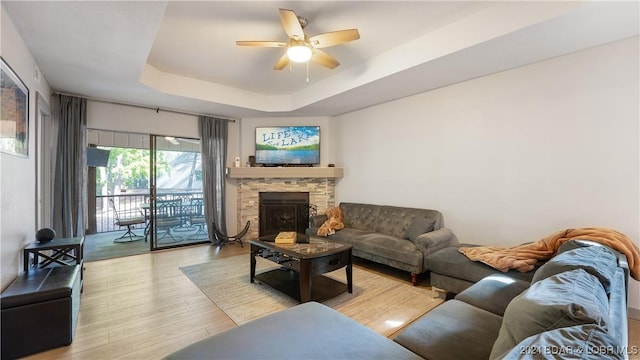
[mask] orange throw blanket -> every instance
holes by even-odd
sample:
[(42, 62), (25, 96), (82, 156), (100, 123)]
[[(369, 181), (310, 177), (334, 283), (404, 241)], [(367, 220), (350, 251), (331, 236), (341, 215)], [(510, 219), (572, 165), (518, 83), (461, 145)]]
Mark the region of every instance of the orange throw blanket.
[(618, 251), (627, 257), (631, 275), (634, 279), (640, 281), (640, 251), (637, 245), (631, 241), (628, 237), (621, 233), (611, 229), (594, 227), (590, 228), (567, 229), (559, 231), (537, 241), (509, 248), (491, 246), (475, 247), (462, 247), (458, 250), (473, 261), (480, 261), (503, 272), (513, 269), (523, 272), (531, 271), (539, 261), (547, 260), (553, 257), (559, 247), (565, 242), (572, 239), (578, 239), (592, 241), (609, 247)]
[(318, 230), (317, 235), (321, 236), (325, 236), (330, 235), (335, 233), (335, 230), (339, 230), (344, 228), (343, 218), (343, 214), (341, 208), (337, 207), (329, 208), (325, 213), (328, 218)]

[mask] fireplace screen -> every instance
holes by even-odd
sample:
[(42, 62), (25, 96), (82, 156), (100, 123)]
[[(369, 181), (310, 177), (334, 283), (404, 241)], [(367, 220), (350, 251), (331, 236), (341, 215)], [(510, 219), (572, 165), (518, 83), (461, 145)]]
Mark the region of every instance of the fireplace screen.
[(276, 234), (282, 231), (295, 231), (299, 233), (304, 233), (309, 223), (309, 192), (261, 192), (259, 195), (259, 216), (260, 230), (259, 235), (264, 236)]

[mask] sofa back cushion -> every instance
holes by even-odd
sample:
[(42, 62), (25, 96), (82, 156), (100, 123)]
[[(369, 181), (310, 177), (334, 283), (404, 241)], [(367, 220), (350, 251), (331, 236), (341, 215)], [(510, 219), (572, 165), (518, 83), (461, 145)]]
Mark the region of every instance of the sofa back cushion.
[(361, 230), (375, 231), (376, 224), (379, 215), (381, 206), (379, 205), (351, 203), (342, 203), (339, 205), (343, 212), (343, 222), (346, 228), (351, 228)]
[(518, 296), (507, 306), (498, 337), (493, 346), (491, 354), (491, 359), (501, 358), (518, 344), (526, 338), (549, 330), (583, 324), (596, 324), (606, 328), (608, 323), (609, 305), (607, 296), (598, 279), (582, 269), (577, 269), (558, 274), (532, 284), (530, 288)]
[(459, 300), (493, 313), (503, 317), (507, 306), (515, 297), (530, 287), (530, 283), (512, 278), (509, 276), (501, 274), (495, 274), (484, 278), (455, 296), (455, 300)]
[(556, 250), (556, 255), (558, 255), (564, 252), (580, 248), (587, 247), (595, 245), (602, 246), (602, 245), (592, 241), (575, 239), (571, 239), (562, 243), (560, 247)]
[(605, 246), (599, 245), (592, 245), (594, 246), (579, 247), (563, 251), (543, 265), (537, 270), (531, 282), (534, 283), (559, 273), (576, 269), (581, 268), (589, 273), (599, 279), (607, 294), (610, 292), (611, 284), (617, 268), (617, 257), (612, 250)]
[(376, 232), (392, 236), (408, 239), (407, 232), (416, 218), (422, 218), (428, 221), (424, 223), (433, 223), (433, 227), (425, 230), (436, 230), (442, 228), (442, 216), (440, 212), (435, 210), (409, 208), (390, 206), (381, 206), (375, 228)]

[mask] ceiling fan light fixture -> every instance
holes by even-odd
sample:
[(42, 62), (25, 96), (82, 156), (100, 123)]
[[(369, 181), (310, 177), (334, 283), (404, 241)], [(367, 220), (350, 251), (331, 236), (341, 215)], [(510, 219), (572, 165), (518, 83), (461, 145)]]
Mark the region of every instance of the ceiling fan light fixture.
[(312, 50), (308, 45), (304, 44), (299, 44), (291, 46), (287, 49), (287, 55), (290, 60), (294, 62), (308, 62), (312, 55)]
[(277, 48), (286, 47), (286, 51), (278, 58), (273, 67), (273, 70), (282, 70), (288, 66), (291, 71), (291, 62), (306, 63), (308, 68), (309, 62), (314, 62), (329, 69), (334, 69), (340, 65), (339, 61), (321, 49), (342, 44), (360, 39), (360, 35), (357, 29), (347, 29), (323, 33), (309, 37), (304, 31), (308, 23), (307, 19), (299, 16), (292, 10), (280, 8), (279, 10), (282, 26), (288, 37), (288, 42), (278, 41), (236, 41), (237, 46), (269, 47), (273, 47)]

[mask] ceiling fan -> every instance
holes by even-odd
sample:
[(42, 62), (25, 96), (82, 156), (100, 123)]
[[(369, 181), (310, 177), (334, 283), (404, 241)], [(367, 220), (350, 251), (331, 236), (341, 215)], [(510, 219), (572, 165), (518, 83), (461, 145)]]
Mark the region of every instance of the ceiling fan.
[(303, 62), (312, 61), (328, 68), (333, 69), (337, 67), (340, 63), (333, 57), (320, 49), (342, 44), (359, 39), (360, 35), (357, 29), (348, 29), (325, 33), (310, 37), (302, 31), (308, 23), (308, 19), (296, 15), (294, 11), (286, 9), (279, 9), (282, 25), (289, 38), (287, 42), (279, 41), (236, 41), (237, 46), (274, 47), (287, 49), (284, 55), (277, 60), (273, 68), (275, 70), (281, 70), (292, 62)]

